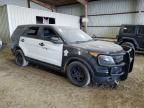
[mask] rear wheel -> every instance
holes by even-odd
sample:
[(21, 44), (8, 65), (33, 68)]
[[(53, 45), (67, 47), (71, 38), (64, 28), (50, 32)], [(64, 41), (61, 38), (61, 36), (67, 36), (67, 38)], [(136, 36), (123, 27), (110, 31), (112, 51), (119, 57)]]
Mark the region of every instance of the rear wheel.
[(135, 51), (135, 47), (133, 43), (129, 42), (125, 42), (120, 45), (122, 45), (127, 46), (134, 49)]
[(25, 57), (22, 51), (20, 50), (16, 50), (15, 54), (16, 58), (16, 63), (19, 67), (20, 66), (24, 67), (28, 65), (29, 63), (25, 58)]
[(76, 62), (78, 61), (74, 62), (73, 62), (68, 65), (67, 72), (67, 76), (71, 83), (77, 86), (82, 87), (88, 86), (90, 83), (91, 77), (90, 79), (90, 74), (88, 69), (85, 65), (80, 62)]

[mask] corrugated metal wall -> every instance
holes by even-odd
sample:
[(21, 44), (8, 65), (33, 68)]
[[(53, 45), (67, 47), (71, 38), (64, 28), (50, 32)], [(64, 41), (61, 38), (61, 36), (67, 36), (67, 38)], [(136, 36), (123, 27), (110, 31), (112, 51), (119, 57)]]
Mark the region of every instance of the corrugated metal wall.
[(0, 9), (0, 39), (4, 41), (2, 42), (8, 42), (10, 38), (9, 37), (9, 27), (8, 20), (7, 9), (6, 8), (8, 7), (4, 6), (1, 6)]
[(59, 7), (56, 9), (57, 12), (71, 15), (81, 16), (83, 12), (82, 9), (81, 5), (79, 4), (75, 5), (72, 5)]
[(78, 16), (74, 16), (62, 14), (57, 13), (53, 12), (44, 11), (42, 10), (32, 9), (16, 6), (12, 5), (8, 5), (7, 7), (8, 11), (8, 19), (9, 23), (10, 35), (12, 34), (15, 29), (18, 25), (27, 24), (36, 24), (36, 16), (51, 17), (56, 19), (56, 25), (70, 26), (79, 28), (80, 26), (79, 22), (80, 18)]
[[(143, 0), (99, 0), (101, 1), (89, 2), (88, 7), (89, 22), (88, 25), (88, 33), (91, 35), (96, 34), (94, 35), (105, 37), (114, 37), (118, 34), (119, 30), (119, 26), (122, 24), (144, 24), (144, 18), (143, 20), (144, 15), (143, 13), (139, 14), (138, 13), (139, 7), (144, 7), (144, 6), (139, 6), (141, 5)], [(82, 14), (82, 9), (80, 5), (70, 5), (72, 6), (68, 6), (58, 7), (57, 10), (58, 12), (63, 13), (74, 15), (78, 15), (81, 16)], [(141, 10), (143, 10), (142, 8)]]

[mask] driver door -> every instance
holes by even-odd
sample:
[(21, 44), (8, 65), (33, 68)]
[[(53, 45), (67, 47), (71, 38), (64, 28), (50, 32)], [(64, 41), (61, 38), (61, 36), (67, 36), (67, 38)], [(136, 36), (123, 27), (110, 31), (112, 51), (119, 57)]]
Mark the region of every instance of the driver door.
[(45, 62), (53, 65), (60, 66), (61, 66), (62, 62), (63, 50), (63, 42), (62, 40), (52, 28), (45, 27), (43, 28), (42, 29), (43, 42), (41, 46), (42, 48), (42, 54), (44, 55), (42, 55), (44, 59), (43, 58), (43, 62)]

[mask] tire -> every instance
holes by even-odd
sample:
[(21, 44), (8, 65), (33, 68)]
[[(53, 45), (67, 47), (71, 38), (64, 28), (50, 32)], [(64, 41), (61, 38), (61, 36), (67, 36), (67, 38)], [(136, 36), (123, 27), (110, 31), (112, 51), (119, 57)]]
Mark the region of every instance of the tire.
[(128, 77), (128, 73), (123, 74), (125, 75), (120, 76), (120, 80), (123, 81), (125, 81)]
[(135, 47), (133, 43), (129, 42), (125, 42), (120, 45), (122, 45), (127, 46), (134, 49), (135, 51)]
[(84, 87), (89, 85), (91, 80), (90, 74), (88, 69), (85, 65), (80, 62), (76, 61), (77, 62), (73, 62), (68, 65), (67, 70), (67, 76), (71, 83), (79, 87)]
[(19, 66), (24, 67), (28, 65), (29, 63), (25, 58), (25, 57), (22, 51), (20, 50), (16, 50), (15, 54), (16, 60), (16, 64)]

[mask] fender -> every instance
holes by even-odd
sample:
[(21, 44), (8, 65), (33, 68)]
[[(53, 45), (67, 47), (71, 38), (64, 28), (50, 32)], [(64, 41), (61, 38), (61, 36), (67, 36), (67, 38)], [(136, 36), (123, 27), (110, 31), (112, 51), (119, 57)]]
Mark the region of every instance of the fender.
[(120, 44), (124, 42), (126, 40), (134, 42), (134, 43), (138, 49), (139, 46), (135, 39), (127, 37), (122, 37), (118, 43)]

